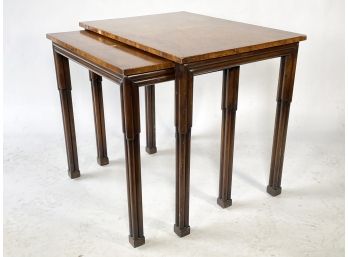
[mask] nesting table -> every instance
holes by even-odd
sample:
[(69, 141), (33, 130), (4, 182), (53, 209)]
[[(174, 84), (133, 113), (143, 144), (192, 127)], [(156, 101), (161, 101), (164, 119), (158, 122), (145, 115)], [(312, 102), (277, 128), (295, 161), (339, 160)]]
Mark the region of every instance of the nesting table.
[[(107, 164), (104, 118), (102, 104), (101, 75), (121, 85), (122, 113), (123, 129), (125, 137), (125, 144), (129, 209), (130, 241), (134, 247), (144, 244), (141, 193), (140, 159), (139, 138), (140, 128), (138, 87), (146, 85), (147, 143), (147, 152), (152, 153), (156, 152), (154, 117), (154, 84), (175, 79), (176, 172), (176, 210), (174, 232), (181, 237), (190, 233), (189, 218), (190, 150), (193, 96), (193, 76), (223, 70), (222, 101), (222, 113), (219, 194), (216, 202), (223, 208), (232, 205), (231, 192), (235, 119), (237, 107), (239, 73), (240, 65), (272, 58), (281, 57), (277, 99), (277, 108), (274, 132), (271, 166), (267, 192), (273, 196), (281, 194), (281, 179), (290, 106), (293, 90), (299, 41), (307, 39), (305, 35), (236, 22), (185, 12), (179, 12), (119, 19), (79, 22), (86, 31), (48, 34), (53, 43), (58, 85), (61, 99), (69, 168), (69, 173), (72, 178), (79, 176), (71, 97), (68, 58), (76, 61), (89, 69), (92, 86), (99, 164)], [(217, 90), (216, 85), (212, 85), (212, 90)]]

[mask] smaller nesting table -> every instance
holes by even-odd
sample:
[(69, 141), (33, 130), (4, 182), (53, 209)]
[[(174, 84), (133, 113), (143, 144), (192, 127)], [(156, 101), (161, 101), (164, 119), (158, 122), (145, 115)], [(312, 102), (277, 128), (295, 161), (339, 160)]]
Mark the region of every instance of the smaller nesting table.
[(88, 31), (76, 31), (63, 33), (47, 34), (47, 38), (53, 42), (53, 50), (58, 87), (60, 96), (63, 119), (68, 166), (68, 173), (71, 178), (76, 178), (80, 176), (77, 153), (71, 90), (71, 84), (69, 66), (69, 59), (74, 61), (89, 69), (92, 88), (97, 143), (98, 163), (105, 166), (108, 162), (105, 133), (104, 116), (101, 83), (101, 75), (120, 85), (122, 114), (122, 123), (124, 135), (125, 153), (127, 176), (128, 209), (129, 213), (129, 241), (135, 248), (145, 243), (143, 227), (140, 151), (139, 144), (140, 122), (139, 99), (139, 86), (147, 86), (146, 92), (147, 126), (147, 152), (152, 153), (156, 152), (154, 122), (154, 93), (153, 84), (174, 79), (173, 63), (160, 57), (152, 56), (141, 51), (123, 44)]

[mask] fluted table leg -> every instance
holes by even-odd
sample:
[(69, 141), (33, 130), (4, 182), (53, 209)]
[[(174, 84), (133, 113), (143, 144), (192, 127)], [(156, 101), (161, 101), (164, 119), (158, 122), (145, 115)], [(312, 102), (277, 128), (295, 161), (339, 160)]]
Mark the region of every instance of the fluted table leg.
[(175, 115), (176, 137), (176, 212), (174, 230), (177, 235), (181, 237), (188, 235), (190, 233), (189, 218), (189, 197), (190, 175), (190, 152), (191, 138), (192, 116), (192, 108), (193, 76), (187, 68), (183, 65), (177, 65), (176, 69), (175, 92)]
[(283, 165), (285, 148), (290, 106), (292, 99), (293, 90), (297, 56), (297, 49), (289, 55), (281, 57), (281, 61), (277, 97), (277, 107), (274, 131), (273, 140), (272, 156), (269, 180), (269, 184), (267, 188), (268, 193), (273, 196), (279, 195), (281, 192), (281, 182)]
[(54, 51), (54, 56), (56, 73), (58, 88), (60, 94), (60, 98), (63, 120), (65, 139), (66, 148), (68, 164), (68, 173), (71, 179), (76, 178), (80, 176), (77, 151), (75, 130), (73, 108), (71, 94), (71, 81), (70, 76), (69, 63), (68, 59), (64, 56)]
[(104, 107), (103, 104), (102, 81), (102, 77), (95, 73), (90, 70), (89, 76), (91, 83), (92, 94), (93, 100), (94, 120), (95, 124), (96, 142), (97, 148), (97, 161), (99, 165), (108, 165), (109, 161), (107, 154), (106, 134), (105, 129)]
[(122, 112), (125, 149), (127, 180), (128, 207), (129, 215), (129, 227), (130, 231), (129, 240), (133, 247), (137, 247), (145, 243), (145, 239), (143, 231), (142, 195), (141, 182), (141, 172), (140, 149), (139, 141), (140, 127), (139, 93), (139, 90), (137, 86), (133, 86), (128, 79), (125, 78), (121, 86)]
[(238, 95), (238, 91), (239, 75), (240, 67), (238, 66), (223, 71), (223, 79), (222, 102), (222, 115), (221, 138), (220, 163), (219, 197), (218, 197), (217, 202), (223, 209), (232, 205), (231, 191), (233, 160), (234, 139), (235, 129), (235, 122), (237, 106)]
[(156, 153), (157, 152), (156, 143), (156, 131), (155, 110), (155, 85), (147, 85), (149, 86), (145, 86), (145, 96), (146, 118), (146, 152), (150, 154)]

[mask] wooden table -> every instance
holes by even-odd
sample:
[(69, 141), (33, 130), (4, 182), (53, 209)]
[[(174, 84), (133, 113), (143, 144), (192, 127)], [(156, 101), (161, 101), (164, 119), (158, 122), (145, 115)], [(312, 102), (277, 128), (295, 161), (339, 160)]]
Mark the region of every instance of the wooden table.
[(80, 176), (78, 161), (75, 131), (71, 91), (71, 86), (69, 66), (69, 59), (74, 61), (89, 69), (92, 88), (97, 143), (98, 163), (103, 166), (108, 163), (106, 144), (101, 79), (101, 75), (120, 85), (122, 114), (122, 121), (124, 136), (127, 177), (127, 185), (129, 220), (129, 241), (135, 248), (145, 243), (143, 232), (142, 197), (141, 186), (141, 171), (139, 141), (140, 125), (139, 94), (139, 86), (146, 86), (146, 112), (148, 124), (147, 129), (147, 151), (152, 154), (155, 150), (154, 138), (154, 111), (153, 84), (174, 79), (174, 64), (170, 61), (149, 54), (92, 32), (83, 31), (47, 34), (47, 38), (53, 42), (53, 49), (58, 87), (60, 95), (64, 127), (69, 176), (74, 179)]
[(80, 22), (80, 26), (86, 29), (100, 34), (144, 51), (175, 62), (175, 94), (176, 112), (175, 116), (176, 138), (176, 213), (174, 229), (179, 236), (184, 236), (190, 233), (189, 218), (190, 136), (191, 138), (193, 81), (195, 75), (223, 70), (221, 158), (218, 204), (226, 208), (232, 204), (231, 195), (231, 188), (235, 119), (237, 104), (238, 84), (240, 65), (272, 58), (280, 57), (280, 71), (277, 98), (277, 105), (269, 183), (266, 191), (273, 196), (281, 194), (281, 179), (290, 106), (292, 98), (299, 41), (307, 39), (305, 35), (220, 19), (186, 12), (179, 12), (136, 17), (95, 21)]

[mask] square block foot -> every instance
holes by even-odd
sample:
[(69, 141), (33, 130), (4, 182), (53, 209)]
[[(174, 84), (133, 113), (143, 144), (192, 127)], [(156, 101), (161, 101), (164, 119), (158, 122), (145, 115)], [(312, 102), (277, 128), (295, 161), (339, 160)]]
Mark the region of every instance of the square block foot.
[(80, 171), (78, 170), (70, 171), (69, 169), (68, 173), (70, 178), (73, 179), (80, 177)]
[(157, 147), (146, 147), (145, 149), (148, 154), (153, 154), (157, 152)]
[(183, 237), (190, 234), (190, 226), (189, 226), (182, 228), (177, 227), (179, 226), (174, 225), (174, 231), (179, 237)]
[(217, 199), (217, 204), (221, 206), (222, 208), (226, 208), (231, 206), (232, 204), (232, 199), (224, 200), (220, 198)]
[(135, 248), (140, 246), (144, 244), (145, 244), (145, 237), (135, 238), (131, 236), (129, 236), (129, 243)]
[(100, 166), (103, 166), (109, 164), (109, 160), (108, 157), (99, 157), (98, 156), (97, 161)]
[(272, 186), (267, 186), (267, 192), (272, 196), (276, 196), (280, 194), (281, 194), (281, 189), (282, 191), (281, 187), (277, 188), (273, 188)]

